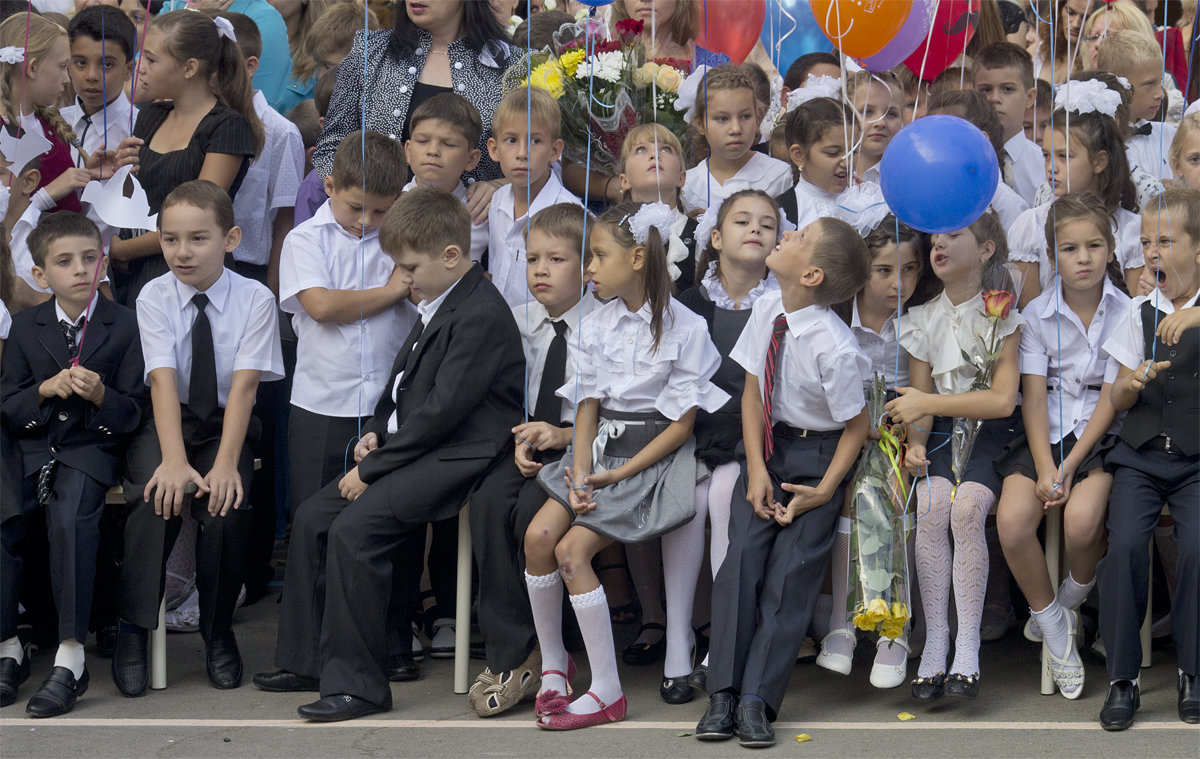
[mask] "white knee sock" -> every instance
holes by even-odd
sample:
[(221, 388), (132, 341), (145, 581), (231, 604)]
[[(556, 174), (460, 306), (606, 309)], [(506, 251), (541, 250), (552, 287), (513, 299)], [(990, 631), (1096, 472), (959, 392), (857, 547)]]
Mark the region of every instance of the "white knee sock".
[(709, 483), (703, 482), (697, 486), (696, 515), (691, 521), (662, 537), (662, 548), (667, 627), (666, 634), (667, 645), (663, 677), (670, 678), (686, 677), (693, 670), (692, 652), (694, 641), (692, 621), (696, 588), (704, 557), (707, 498), (701, 499), (699, 491)]
[(592, 679), (589, 690), (596, 698), (583, 693), (567, 708), (568, 713), (589, 714), (600, 710), (597, 698), (606, 705), (610, 706), (620, 699), (622, 694), (617, 668), (611, 621), (604, 589), (600, 587), (592, 591), (569, 596), (586, 647)]
[[(562, 607), (563, 585), (560, 575), (556, 572), (546, 575), (534, 576), (524, 572), (536, 631), (541, 652), (543, 671), (555, 670), (564, 674), (568, 672), (568, 658), (562, 636)], [(561, 675), (543, 675), (539, 693), (554, 689), (565, 696), (567, 692), (566, 678)]]
[(740, 474), (740, 468), (737, 462), (729, 462), (715, 468), (711, 474), (708, 483), (708, 508), (711, 527), (710, 548), (710, 562), (714, 580), (727, 552), (729, 543), (729, 523), (733, 490)]
[(917, 493), (917, 519), (915, 548), (916, 564), (926, 628), (926, 637), (918, 672), (922, 678), (945, 672), (949, 646), (948, 610), (951, 569), (951, 551), (948, 533), (951, 483), (943, 477), (929, 477), (927, 482), (921, 479), (914, 483)]
[(1065, 609), (1077, 609), (1083, 602), (1095, 584), (1095, 578), (1085, 584), (1079, 584), (1069, 572), (1058, 590), (1056, 600)]
[(16, 635), (10, 638), (0, 642), (0, 658), (14, 658), (19, 665), (24, 660), (24, 649)]
[(1043, 638), (1050, 650), (1056, 657), (1063, 658), (1067, 655), (1069, 627), (1070, 622), (1066, 609), (1056, 600), (1052, 600), (1046, 608), (1041, 610), (1029, 610), (1043, 633)]
[(74, 639), (68, 639), (60, 643), (56, 653), (54, 666), (68, 668), (76, 679), (81, 677), (85, 668), (85, 654), (83, 644)]
[(989, 565), (985, 526), (987, 514), (997, 497), (986, 487), (973, 482), (964, 482), (958, 489), (951, 516), (952, 530), (954, 540), (953, 583), (958, 624), (954, 659), (950, 672), (969, 676), (979, 673), (980, 626), (986, 590)]
[(833, 546), (831, 573), (831, 605), (828, 626), (829, 633), (839, 630), (847, 630), (851, 636), (837, 635), (826, 638), (823, 649), (831, 653), (852, 656), (855, 642), (854, 633), (851, 618), (846, 609), (849, 582), (850, 562), (850, 536), (852, 523), (849, 518), (839, 517), (837, 521), (837, 529)]

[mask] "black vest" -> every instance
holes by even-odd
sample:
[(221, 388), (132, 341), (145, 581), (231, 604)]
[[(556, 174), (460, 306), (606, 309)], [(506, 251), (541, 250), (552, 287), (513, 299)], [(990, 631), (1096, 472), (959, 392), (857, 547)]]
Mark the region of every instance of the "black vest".
[(1147, 300), (1141, 306), (1145, 356), (1160, 361), (1171, 361), (1171, 366), (1162, 372), (1141, 391), (1137, 400), (1126, 416), (1119, 437), (1136, 450), (1158, 435), (1168, 436), (1172, 444), (1188, 456), (1196, 456), (1200, 451), (1200, 329), (1185, 330), (1178, 345), (1168, 346), (1155, 335), (1156, 324), (1166, 315), (1156, 313), (1154, 305)]

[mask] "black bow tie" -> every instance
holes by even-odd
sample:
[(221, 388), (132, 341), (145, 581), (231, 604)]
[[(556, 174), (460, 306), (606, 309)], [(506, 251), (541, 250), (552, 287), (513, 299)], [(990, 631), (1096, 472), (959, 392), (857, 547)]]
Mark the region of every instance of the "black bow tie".
[(1139, 136), (1148, 136), (1152, 134), (1152, 122), (1147, 122), (1139, 126), (1137, 126), (1132, 129), (1132, 134)]

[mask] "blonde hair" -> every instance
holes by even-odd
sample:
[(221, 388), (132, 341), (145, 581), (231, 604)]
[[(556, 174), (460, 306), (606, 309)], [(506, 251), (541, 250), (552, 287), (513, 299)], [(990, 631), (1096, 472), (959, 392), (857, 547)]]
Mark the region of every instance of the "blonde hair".
[[(304, 13), (299, 34), (292, 40), (293, 76), (299, 80), (306, 80), (314, 74), (320, 60), (344, 52), (352, 46), (355, 33), (363, 29), (364, 10), (361, 2), (327, 4), (329, 0), (319, 0), (326, 6), (323, 12), (313, 13), (311, 6)], [(367, 11), (367, 31), (378, 30), (379, 22), (374, 11)], [(296, 51), (299, 46), (303, 52)]]
[(727, 64), (713, 68), (706, 73), (698, 88), (695, 106), (695, 114), (690, 125), (693, 134), (692, 149), (694, 154), (703, 157), (708, 151), (707, 138), (701, 134), (697, 126), (705, 121), (707, 110), (708, 99), (713, 91), (745, 89), (750, 93), (757, 119), (757, 98), (754, 81), (749, 73), (739, 66)]
[(1200, 132), (1200, 113), (1193, 113), (1182, 120), (1169, 148), (1168, 156), (1171, 169), (1178, 176), (1179, 172), (1176, 167), (1181, 160), (1184, 143), (1194, 135)]
[(551, 140), (559, 139), (561, 130), (561, 113), (559, 104), (550, 93), (537, 87), (527, 87), (521, 86), (507, 93), (493, 112), (492, 125), (493, 134), (498, 133), (502, 124), (508, 119), (519, 119), (520, 124), (525, 125), (527, 119), (546, 129), (550, 133), (546, 136)]
[(887, 90), (892, 98), (903, 97), (903, 87), (895, 74), (890, 71), (884, 71), (876, 73), (864, 70), (848, 74), (845, 83), (848, 97), (851, 104), (855, 102), (860, 89), (867, 91), (873, 82)]
[[(18, 13), (0, 22), (0, 47), (16, 47), (25, 51), (25, 62), (0, 64), (0, 114), (8, 123), (17, 124), (21, 104), (15, 101), (19, 94), (24, 68), (31, 59), (43, 60), (60, 39), (67, 39), (67, 32), (63, 27), (36, 14)], [(32, 108), (35, 115), (52, 127), (60, 138), (70, 144), (77, 140), (73, 130), (61, 116), (56, 108), (36, 105)]]
[[(616, 170), (617, 175), (625, 173), (630, 151), (639, 141), (656, 142), (661, 145), (665, 144), (674, 150), (679, 158), (681, 169), (685, 168), (685, 157), (682, 145), (678, 137), (663, 125), (653, 122), (635, 125), (628, 133), (623, 141)], [(681, 197), (682, 189), (676, 187), (676, 203), (678, 204)], [(630, 195), (626, 192), (624, 200), (628, 200)]]
[[(684, 46), (698, 37), (702, 29), (701, 7), (698, 0), (677, 0), (674, 12), (669, 20), (670, 33), (669, 40)], [(630, 18), (625, 0), (619, 0), (613, 4), (610, 20), (614, 28), (617, 22)], [(657, 19), (661, 25), (666, 19)]]
[(1102, 16), (1109, 15), (1116, 19), (1122, 30), (1137, 31), (1153, 37), (1155, 30), (1145, 14), (1140, 10), (1129, 0), (1115, 0), (1102, 5), (1087, 18), (1082, 27), (1082, 34), (1097, 34), (1096, 24)]
[(1172, 188), (1160, 193), (1149, 200), (1146, 206), (1147, 211), (1166, 211), (1169, 215), (1170, 223), (1177, 229), (1181, 228), (1189, 237), (1193, 243), (1200, 244), (1200, 190), (1177, 188)]
[(418, 187), (403, 194), (385, 213), (379, 231), (379, 241), (383, 250), (390, 255), (398, 255), (406, 251), (427, 256), (440, 256), (448, 246), (456, 246), (465, 257), (470, 251), (471, 221), (465, 205), (449, 192), (433, 187)]
[(1118, 75), (1128, 75), (1133, 68), (1151, 62), (1161, 62), (1162, 52), (1154, 36), (1137, 31), (1123, 30), (1107, 36), (1100, 44), (1097, 51), (1096, 68)]

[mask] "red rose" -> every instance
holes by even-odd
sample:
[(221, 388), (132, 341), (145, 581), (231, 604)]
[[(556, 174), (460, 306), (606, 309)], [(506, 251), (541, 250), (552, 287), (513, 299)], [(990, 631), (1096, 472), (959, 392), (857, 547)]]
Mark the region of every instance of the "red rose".
[(625, 19), (616, 23), (615, 27), (618, 34), (621, 39), (627, 42), (631, 42), (636, 37), (642, 33), (644, 28), (644, 24), (643, 20)]
[(1012, 292), (1005, 290), (993, 289), (982, 292), (981, 297), (983, 298), (985, 314), (989, 317), (1002, 319), (1007, 318), (1016, 300), (1016, 296)]

